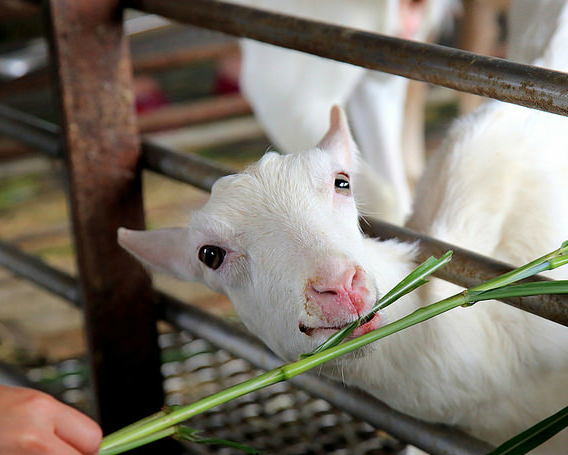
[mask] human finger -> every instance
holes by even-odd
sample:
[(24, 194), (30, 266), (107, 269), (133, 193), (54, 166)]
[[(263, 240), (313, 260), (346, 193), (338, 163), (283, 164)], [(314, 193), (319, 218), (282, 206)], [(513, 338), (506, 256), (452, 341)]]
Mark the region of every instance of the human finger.
[(69, 406), (65, 406), (57, 415), (54, 424), (54, 433), (63, 441), (77, 450), (82, 455), (96, 455), (99, 450), (102, 437), (102, 431), (99, 425), (93, 420), (84, 414)]

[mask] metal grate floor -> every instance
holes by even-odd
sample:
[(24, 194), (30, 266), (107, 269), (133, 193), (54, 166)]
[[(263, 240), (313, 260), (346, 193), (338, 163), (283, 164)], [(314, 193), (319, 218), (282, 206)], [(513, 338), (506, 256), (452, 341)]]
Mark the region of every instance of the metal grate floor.
[[(232, 440), (254, 448), (266, 454), (295, 455), (379, 455), (396, 454), (404, 448), (402, 444), (364, 422), (357, 420), (334, 408), (324, 400), (315, 398), (287, 383), (280, 383), (232, 401), (193, 418), (189, 425), (202, 431), (202, 436)], [(168, 333), (160, 335), (159, 341), (162, 350), (164, 383), (167, 405), (179, 405), (191, 402), (262, 373), (247, 362), (214, 347), (203, 339), (197, 339), (185, 333)], [(84, 360), (69, 360), (56, 365), (29, 369), (29, 379), (46, 384), (57, 397), (88, 412), (90, 400), (86, 391), (87, 378)], [(204, 446), (193, 444), (190, 453), (202, 454), (231, 455), (244, 453), (235, 449), (221, 446)]]

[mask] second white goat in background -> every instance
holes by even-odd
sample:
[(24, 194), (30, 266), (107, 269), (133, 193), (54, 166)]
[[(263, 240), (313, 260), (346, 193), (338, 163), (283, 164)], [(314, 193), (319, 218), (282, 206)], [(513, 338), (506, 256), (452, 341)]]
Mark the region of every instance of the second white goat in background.
[[(423, 133), (420, 120), (412, 119), (413, 128), (404, 127), (404, 113), (408, 79), (250, 40), (241, 40), (242, 58), (241, 89), (253, 108), (255, 115), (278, 150), (285, 153), (294, 153), (311, 147), (323, 136), (327, 127), (327, 114), (332, 105), (340, 105), (346, 109), (364, 160), (369, 163), (358, 189), (358, 196), (364, 195), (363, 205), (368, 213), (401, 224), (410, 211), (411, 197), (408, 172), (417, 180), (423, 164), (423, 146), (405, 147), (405, 157), (402, 144), (404, 137), (419, 143)], [(449, 19), (458, 0), (230, 0), (240, 3), (288, 14), (367, 31), (423, 41), (437, 36), (444, 19)]]

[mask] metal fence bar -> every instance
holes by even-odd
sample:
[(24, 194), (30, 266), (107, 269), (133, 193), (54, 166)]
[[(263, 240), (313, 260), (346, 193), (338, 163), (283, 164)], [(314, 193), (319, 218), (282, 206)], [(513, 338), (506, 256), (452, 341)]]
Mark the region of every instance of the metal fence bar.
[(54, 158), (62, 158), (63, 155), (60, 138), (60, 128), (54, 124), (40, 119), (34, 116), (12, 108), (4, 104), (0, 104), (0, 133), (18, 140)]
[(140, 10), (161, 15), (176, 21), (265, 42), (372, 69), (394, 74), (533, 108), (568, 115), (568, 74), (480, 55), (443, 46), (428, 44), (359, 31), (349, 28), (279, 14), (215, 0), (194, 0), (187, 2), (176, 0), (129, 0), (129, 5)]
[(133, 71), (136, 73), (151, 72), (191, 65), (204, 60), (214, 60), (230, 54), (238, 52), (239, 48), (238, 43), (234, 40), (227, 42), (215, 43), (203, 46), (193, 48), (170, 51), (166, 53), (156, 53), (146, 56), (141, 56), (133, 60)]
[(95, 405), (102, 428), (107, 433), (122, 427), (161, 408), (164, 402), (157, 335), (150, 280), (142, 267), (116, 243), (116, 229), (123, 224), (144, 227), (140, 175), (138, 171), (139, 142), (134, 111), (130, 62), (121, 19), (122, 12), (119, 0), (48, 0), (49, 30), (53, 64), (56, 70), (68, 172), (73, 225), (93, 382), (96, 399)]
[(224, 176), (234, 173), (235, 171), (194, 154), (186, 153), (181, 153), (145, 140), (142, 144), (142, 165), (147, 169), (174, 179), (191, 185), (205, 191), (210, 191), (215, 181)]
[[(510, 271), (513, 267), (510, 265), (441, 241), (405, 228), (397, 226), (375, 219), (366, 219), (362, 224), (364, 231), (370, 236), (385, 239), (395, 238), (404, 241), (414, 242), (419, 241), (420, 248), (417, 260), (422, 261), (431, 256), (439, 257), (449, 250), (454, 250), (451, 263), (434, 273), (438, 277), (467, 288), (475, 286), (496, 276)], [(568, 297), (564, 295), (539, 295), (530, 297), (501, 299), (506, 303), (520, 309), (564, 325), (568, 327)], [(524, 281), (550, 281), (547, 277), (533, 276)]]
[[(90, 322), (90, 339), (95, 383), (98, 387), (99, 410), (108, 431), (148, 413), (148, 399), (127, 403), (128, 416), (116, 415), (116, 388), (102, 373), (101, 354), (110, 352), (100, 335), (110, 329), (103, 322), (103, 317), (115, 324), (125, 320), (125, 314), (110, 310), (110, 305), (117, 306), (116, 296), (131, 303), (149, 288), (142, 274), (135, 273), (135, 294), (107, 278), (118, 275), (115, 267), (103, 272), (101, 257), (110, 258), (105, 248), (112, 244), (111, 261), (123, 271), (130, 268), (107, 235), (120, 224), (143, 225), (139, 197), (140, 191), (136, 163), (139, 153), (132, 126), (132, 112), (119, 111), (119, 123), (114, 118), (112, 144), (104, 143), (110, 137), (101, 130), (110, 128), (103, 115), (110, 90), (113, 97), (127, 93), (130, 84), (121, 26), (112, 20), (118, 7), (116, 0), (107, 0), (89, 10), (88, 0), (76, 0), (76, 5), (67, 0), (49, 0), (54, 48), (61, 84), (60, 88), (69, 166), (71, 173), (72, 202), (86, 314)], [(134, 7), (192, 24), (263, 41), (366, 67), (563, 115), (568, 115), (568, 75), (494, 58), (477, 56), (466, 52), (387, 37), (210, 0), (194, 0), (184, 4), (171, 0), (131, 0)], [(375, 408), (369, 413), (369, 399), (362, 393), (360, 401), (348, 394), (343, 406), (356, 403), (350, 412), (355, 415), (366, 410), (366, 420), (391, 419), (392, 427), (381, 425), (394, 435), (433, 453), (464, 454), (484, 453), (490, 448), (483, 443), (461, 435), (444, 434), (448, 429), (434, 428), (391, 410)], [(256, 363), (270, 364), (277, 361), (264, 347), (248, 338), (235, 338), (213, 317), (161, 294), (165, 317), (193, 333), (208, 332), (209, 339), (222, 339), (228, 336), (232, 350), (251, 350)], [(84, 84), (102, 76), (101, 71), (87, 71), (81, 54), (86, 44), (100, 58), (110, 47), (118, 69), (92, 88)], [(528, 298), (515, 305), (568, 324), (567, 307), (563, 300), (525, 303)], [(94, 175), (112, 179), (115, 185), (129, 187), (113, 194), (129, 201), (126, 217), (116, 223), (118, 211), (105, 190), (97, 194), (101, 180), (88, 181)], [(145, 145), (143, 159), (147, 167), (157, 169), (167, 167), (180, 158), (159, 147)], [(300, 376), (304, 388), (341, 405), (343, 398), (316, 379)], [(374, 223), (369, 227), (374, 234), (416, 239), (417, 235), (383, 223)], [(45, 149), (52, 156), (59, 155), (59, 147), (35, 125), (36, 132), (29, 144)], [(206, 189), (223, 171), (202, 162), (200, 175), (190, 177)], [(43, 270), (43, 275), (63, 284), (56, 289), (63, 295), (69, 289), (68, 299), (77, 300), (76, 287), (63, 276)], [(92, 96), (95, 90), (103, 94), (99, 110), (79, 109), (84, 91)], [(16, 260), (17, 252), (11, 251), (6, 259), (24, 275), (30, 275), (29, 262)], [(127, 366), (129, 375), (136, 377), (133, 366), (147, 379), (153, 365), (133, 362)], [(482, 275), (488, 268), (501, 269), (506, 266), (481, 259), (468, 257), (468, 252), (458, 252), (465, 258), (483, 265)], [(120, 398), (123, 403), (125, 393), (139, 398), (142, 392), (131, 384), (120, 384)], [(100, 164), (117, 145), (128, 150), (113, 163)], [(480, 280), (479, 276), (458, 276), (455, 269), (445, 276), (474, 284)], [(84, 139), (83, 134), (94, 131), (96, 140), (103, 142), (100, 147)], [(420, 240), (435, 251), (443, 245), (423, 236)], [(118, 357), (122, 362), (134, 353), (130, 338), (128, 351), (121, 351)], [(84, 43), (85, 29), (75, 26), (77, 21), (95, 36), (94, 41)], [(154, 339), (143, 345), (152, 352), (154, 367), (157, 351)], [(154, 323), (147, 306), (138, 321)], [(138, 338), (138, 342), (155, 333), (155, 326)], [(94, 222), (104, 219), (103, 235)], [(90, 123), (84, 113), (95, 114), (96, 122)], [(34, 281), (46, 287), (49, 279), (41, 278)], [(70, 75), (77, 72), (84, 77), (76, 82)], [(169, 170), (180, 178), (187, 171)], [(121, 108), (131, 105), (131, 100), (117, 104)], [(148, 396), (148, 382), (144, 381), (144, 396)], [(159, 373), (149, 375), (160, 383)], [(85, 202), (97, 205), (96, 209), (85, 206)], [(329, 49), (328, 43), (340, 43)], [(115, 176), (121, 172), (131, 172), (127, 175)], [(109, 210), (101, 215), (101, 206)], [(161, 404), (161, 386), (157, 396)], [(135, 406), (144, 401), (144, 409)], [(87, 184), (77, 183), (85, 177)], [(94, 287), (85, 277), (96, 282)], [(118, 377), (113, 370), (113, 383)], [(32, 265), (42, 268), (40, 261)]]
[[(511, 266), (440, 241), (431, 237), (377, 220), (368, 218), (361, 224), (368, 235), (381, 238), (398, 238), (404, 241), (420, 241), (420, 260), (431, 255), (439, 256), (449, 249), (454, 249), (453, 260), (435, 274), (437, 276), (464, 287), (471, 287), (498, 275), (511, 270)], [(141, 165), (147, 169), (191, 185), (208, 192), (217, 179), (235, 171), (193, 154), (181, 153), (148, 141), (142, 141)], [(518, 308), (568, 326), (568, 297), (559, 295), (539, 296), (505, 300), (506, 302)], [(25, 139), (28, 123), (32, 116), (18, 115), (20, 121), (16, 123), (17, 127), (13, 130), (6, 128), (6, 134), (17, 139)], [(7, 118), (7, 125), (15, 122), (11, 109), (5, 111), (0, 104), (0, 130), (4, 130), (3, 126)], [(56, 140), (56, 134), (41, 130), (48, 137), (47, 145)], [(530, 280), (545, 280), (545, 278), (535, 277)], [(34, 131), (33, 122), (30, 126), (30, 132)]]
[[(450, 427), (426, 423), (393, 410), (376, 399), (364, 393), (343, 386), (313, 375), (302, 375), (293, 379), (292, 383), (315, 396), (322, 398), (350, 414), (386, 431), (394, 436), (428, 451), (433, 454), (446, 455), (479, 455), (487, 453), (490, 448), (487, 444)], [(179, 328), (207, 340), (216, 346), (244, 359), (259, 368), (267, 370), (280, 366), (283, 362), (254, 336), (244, 330), (227, 323), (189, 304), (184, 303), (166, 294), (158, 292), (159, 317)], [(80, 306), (79, 284), (77, 279), (50, 266), (13, 246), (0, 241), (0, 264), (19, 276), (33, 281), (44, 289), (63, 297), (74, 297), (73, 303)], [(42, 276), (42, 280), (35, 280), (35, 276)], [(2, 373), (0, 363), (0, 378)]]
[(71, 276), (52, 267), (41, 260), (31, 255), (25, 253), (16, 247), (6, 242), (0, 241), (0, 265), (11, 271), (17, 275), (43, 288), (47, 289), (54, 294), (61, 297), (77, 306), (81, 306), (81, 301), (80, 290), (76, 279)]

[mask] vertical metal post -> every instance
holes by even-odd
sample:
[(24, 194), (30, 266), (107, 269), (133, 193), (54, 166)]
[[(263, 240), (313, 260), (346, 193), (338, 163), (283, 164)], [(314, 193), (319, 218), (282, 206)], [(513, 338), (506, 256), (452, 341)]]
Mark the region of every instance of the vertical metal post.
[(98, 416), (105, 434), (159, 409), (163, 404), (163, 395), (156, 327), (150, 281), (142, 268), (116, 244), (116, 229), (122, 225), (139, 228), (144, 226), (140, 174), (138, 167), (140, 150), (134, 109), (130, 58), (122, 27), (122, 11), (119, 0), (48, 0), (52, 54), (56, 70), (62, 119), (62, 131), (66, 148), (72, 216), (85, 315), (86, 327)]

